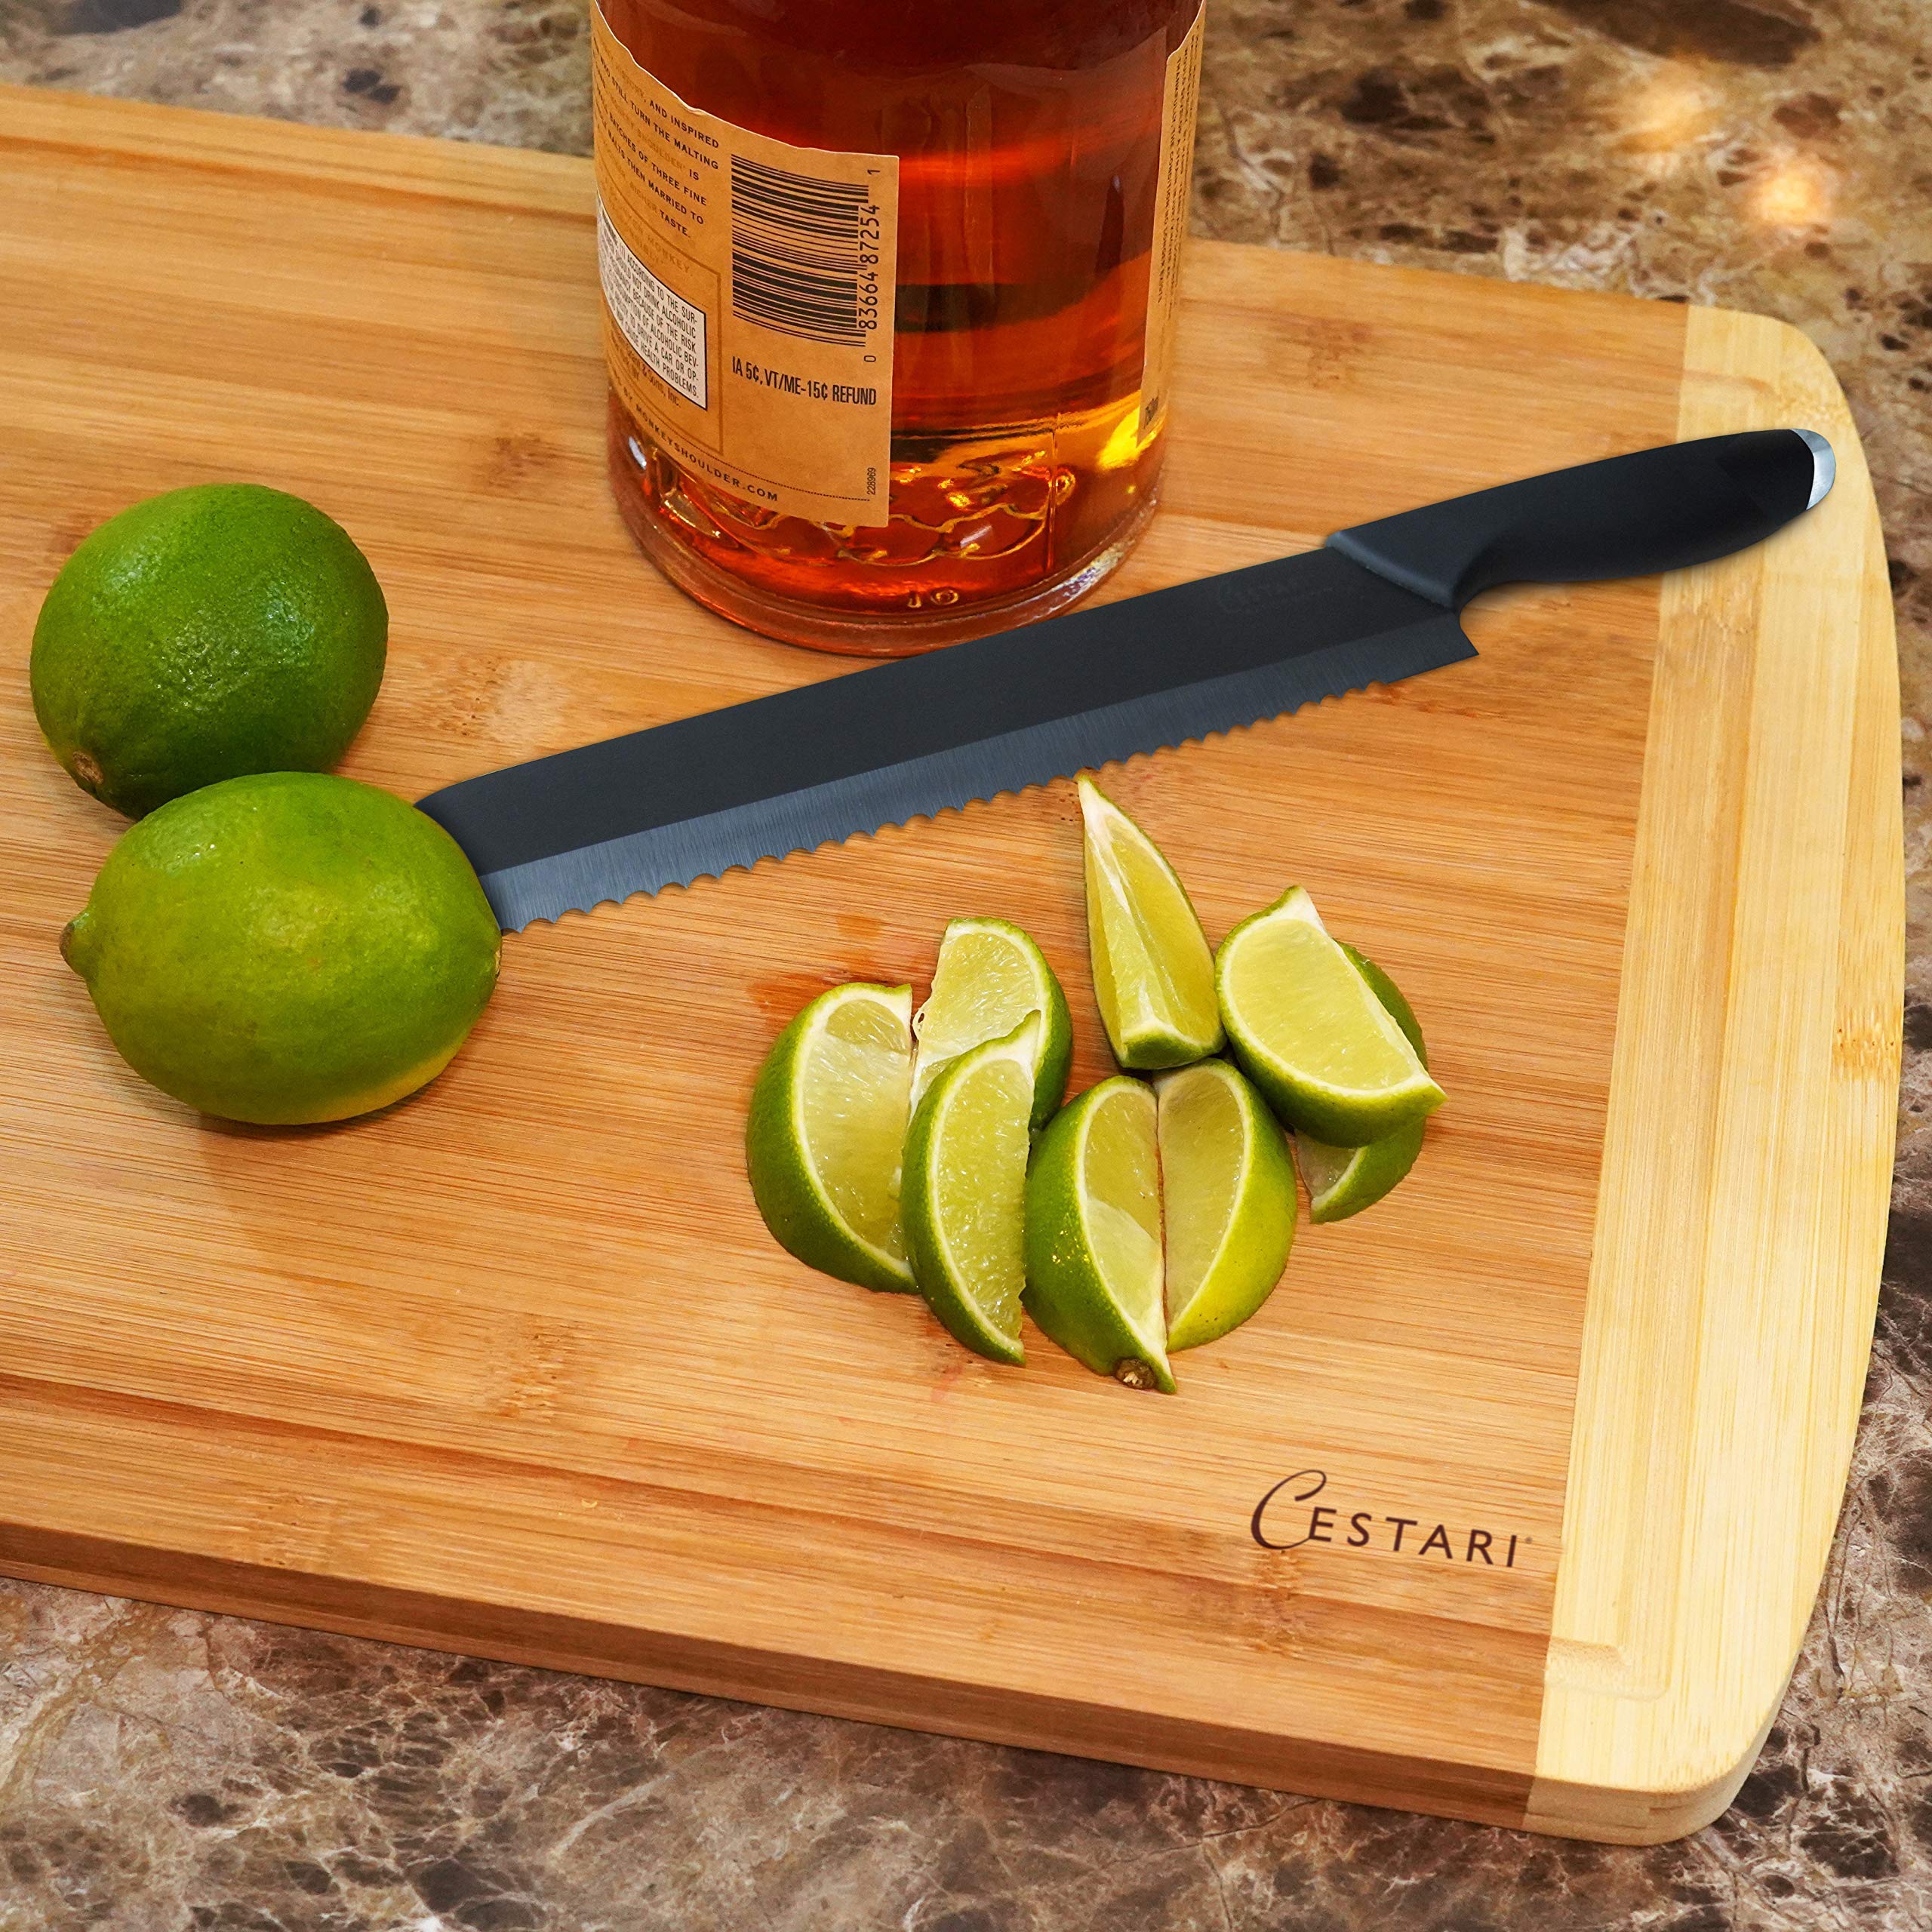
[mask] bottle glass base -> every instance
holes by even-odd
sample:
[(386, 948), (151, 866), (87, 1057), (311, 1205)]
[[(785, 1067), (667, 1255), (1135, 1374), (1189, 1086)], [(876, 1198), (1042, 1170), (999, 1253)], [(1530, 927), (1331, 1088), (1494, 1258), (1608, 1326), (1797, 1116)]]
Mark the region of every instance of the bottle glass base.
[[(961, 567), (969, 584), (979, 570), (968, 557), (906, 564), (882, 556), (864, 567), (832, 572), (846, 587), (866, 582), (872, 608), (844, 608), (791, 596), (745, 574), (745, 562), (764, 566), (766, 575), (783, 575), (785, 560), (745, 549), (720, 523), (720, 505), (694, 497), (682, 472), (643, 441), (637, 427), (614, 398), (609, 419), (608, 460), (611, 481), (623, 519), (641, 548), (670, 580), (701, 604), (746, 628), (789, 643), (843, 654), (880, 657), (906, 656), (1048, 617), (1078, 601), (1110, 574), (1137, 541), (1155, 508), (1158, 449), (1142, 451), (1124, 475), (1110, 478), (1109, 512), (1099, 540), (1053, 570), (1017, 569), (1012, 589), (961, 591), (945, 580), (948, 565)], [(828, 574), (808, 565), (800, 574), (809, 583)], [(713, 548), (731, 559), (728, 564), (706, 554)], [(1049, 534), (1044, 516), (1038, 540)]]

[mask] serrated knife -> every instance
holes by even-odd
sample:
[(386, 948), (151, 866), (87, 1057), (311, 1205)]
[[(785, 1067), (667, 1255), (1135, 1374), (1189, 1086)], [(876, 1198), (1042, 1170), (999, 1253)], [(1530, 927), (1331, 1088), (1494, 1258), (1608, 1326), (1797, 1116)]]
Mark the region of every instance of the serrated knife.
[(420, 801), (466, 851), (505, 929), (753, 864), (1266, 718), (1374, 683), (1390, 684), (1475, 655), (1457, 614), (1480, 592), (1508, 582), (1571, 582), (1645, 574), (1709, 561), (1767, 537), (1826, 495), (1835, 471), (1830, 445), (1807, 430), (1776, 429), (1667, 445), (1507, 484), (1337, 532), (1317, 549), (1038, 623), (576, 749), (457, 783)]

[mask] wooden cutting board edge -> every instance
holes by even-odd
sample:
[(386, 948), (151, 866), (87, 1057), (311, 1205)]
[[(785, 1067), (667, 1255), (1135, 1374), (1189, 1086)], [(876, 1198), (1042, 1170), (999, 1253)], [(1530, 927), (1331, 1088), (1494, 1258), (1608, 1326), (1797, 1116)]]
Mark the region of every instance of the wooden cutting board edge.
[(1889, 1202), (1903, 1014), (1903, 880), (1896, 641), (1882, 539), (1860, 436), (1821, 352), (1792, 326), (1734, 310), (1693, 309), (1687, 317), (1681, 436), (1797, 423), (1829, 435), (1838, 466), (1828, 501), (1767, 545), (1665, 582), (1546, 1693), (1526, 1825), (1560, 1835), (1658, 1843), (1699, 1828), (1727, 1808), (1757, 1756), (1789, 1678), (1822, 1580), (1848, 1471), (1874, 1322)]
[[(1535, 1780), (1251, 1735), (1167, 1737), (1113, 1712), (989, 1694), (936, 1719), (931, 1684), (826, 1680), (803, 1694), (768, 1660), (706, 1644), (675, 1657), (638, 1632), (505, 1615), (495, 1635), (478, 1632), (475, 1607), (289, 1572), (212, 1563), (84, 1537), (8, 1533), (10, 1573), (412, 1642), (1469, 1817), (1589, 1838), (1656, 1842), (1697, 1828), (1729, 1804), (1774, 1715), (1816, 1595), (1843, 1489), (1872, 1324), (1888, 1195), (1902, 1013), (1903, 883), (1895, 646), (1876, 509), (1854, 424), (1822, 355), (1798, 331), (1760, 317), (1700, 309), (1687, 315), (1680, 432), (1686, 436), (1795, 420), (1825, 430), (1839, 452), (1838, 487), (1820, 511), (1759, 551), (1667, 583), (1629, 920), (1613, 1088)], [(116, 161), (260, 168), (278, 148), (323, 180), (580, 214), (586, 165), (565, 158), (315, 130), (13, 89), (0, 90), (11, 137), (88, 145), (111, 122)], [(1634, 1359), (1675, 1398), (1635, 1401)], [(1748, 1602), (1717, 1586), (1740, 1570), (1759, 1580)], [(1856, 649), (1830, 614), (1857, 610)], [(1693, 1003), (1675, 990), (1694, 982), (1715, 991)], [(1225, 261), (1250, 251), (1207, 243)]]

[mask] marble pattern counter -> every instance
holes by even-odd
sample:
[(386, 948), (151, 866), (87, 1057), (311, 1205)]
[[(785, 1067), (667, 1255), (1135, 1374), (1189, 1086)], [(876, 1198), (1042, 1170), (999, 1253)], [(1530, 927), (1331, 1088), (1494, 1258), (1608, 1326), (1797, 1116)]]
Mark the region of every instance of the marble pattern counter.
[[(1909, 928), (1906, 1066), (1887, 1280), (1853, 1482), (1818, 1611), (1772, 1742), (1731, 1814), (1681, 1844), (1638, 1851), (1581, 1845), (420, 1653), (27, 1586), (0, 1583), (0, 1932), (1589, 1932), (1617, 1926), (1672, 1932), (1903, 1932), (1932, 1924), (1932, 17), (1912, 0), (1213, 0), (1195, 210), (1198, 230), (1231, 238), (1765, 311), (1804, 328), (1832, 358), (1862, 426), (1886, 521), (1900, 622)], [(577, 0), (0, 0), (0, 78), (324, 123), (585, 152), (588, 35)]]

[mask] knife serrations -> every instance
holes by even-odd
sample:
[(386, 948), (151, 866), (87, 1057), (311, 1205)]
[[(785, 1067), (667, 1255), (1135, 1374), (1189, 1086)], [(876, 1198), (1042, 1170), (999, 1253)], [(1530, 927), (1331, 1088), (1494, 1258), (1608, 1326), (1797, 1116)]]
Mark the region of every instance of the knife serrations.
[(572, 749), (454, 785), (423, 801), (485, 873), (727, 811), (1143, 698), (1440, 617), (1442, 609), (1327, 549), (1197, 580), (835, 678)]
[[(961, 736), (962, 740), (873, 762), (800, 785), (496, 866), (479, 865), (483, 885), (506, 930), (755, 864), (1040, 784), (1081, 770), (1255, 723), (1373, 683), (1391, 683), (1475, 654), (1458, 622), (1447, 612), (1397, 592), (1407, 608), (1394, 628), (1300, 648), (1275, 624), (1275, 658), (1026, 721)], [(487, 829), (466, 841), (463, 814), (448, 802), (488, 779), (452, 788), (423, 802), (476, 857), (492, 851)], [(723, 731), (715, 755), (733, 755), (728, 721), (756, 707), (743, 706), (678, 723)], [(880, 674), (868, 671), (807, 689), (844, 694)], [(1223, 603), (1223, 620), (1239, 629), (1254, 614)], [(1226, 663), (1230, 652), (1189, 654), (1189, 663)], [(660, 736), (654, 731), (613, 743), (630, 749)], [(1321, 598), (1331, 638), (1337, 627), (1331, 598)], [(512, 780), (539, 770), (534, 764), (491, 777)], [(1042, 644), (1065, 618), (1031, 632)], [(908, 729), (897, 740), (921, 744), (928, 734)], [(549, 798), (565, 774), (545, 774)], [(1085, 615), (1099, 618), (1130, 607), (1116, 605)], [(1261, 608), (1278, 617), (1277, 599), (1269, 595)], [(1105, 675), (1102, 688), (1118, 691), (1119, 677)]]

